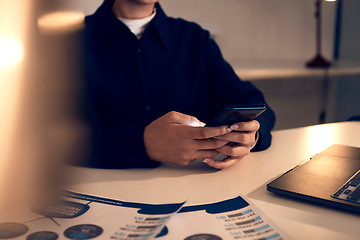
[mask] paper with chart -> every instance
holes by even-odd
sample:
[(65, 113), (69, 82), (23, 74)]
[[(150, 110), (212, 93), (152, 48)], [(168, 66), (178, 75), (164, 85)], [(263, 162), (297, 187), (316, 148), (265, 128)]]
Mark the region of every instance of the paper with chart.
[(192, 206), (184, 206), (178, 214), (174, 215), (167, 225), (170, 231), (165, 237), (156, 238), (160, 240), (164, 239), (199, 240), (213, 240), (248, 239), (272, 239), (276, 240), (285, 239), (290, 239), (290, 237), (278, 227), (263, 213), (259, 209), (243, 196), (239, 196), (234, 198), (214, 203)]
[(0, 239), (27, 240), (87, 239), (140, 240), (210, 240), (245, 239), (289, 239), (287, 235), (272, 222), (252, 204), (242, 196), (218, 202), (199, 205), (186, 206), (185, 202), (164, 204), (154, 204), (123, 201), (68, 191), (64, 191), (64, 198), (55, 204), (44, 206), (33, 206), (25, 218), (22, 216), (10, 217), (0, 222)]

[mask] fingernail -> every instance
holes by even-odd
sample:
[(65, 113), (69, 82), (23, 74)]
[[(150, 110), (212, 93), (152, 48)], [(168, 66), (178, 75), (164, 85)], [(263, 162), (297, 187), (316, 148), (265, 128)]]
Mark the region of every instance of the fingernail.
[(239, 128), (239, 126), (235, 124), (233, 125), (231, 125), (230, 128), (231, 130), (235, 130)]
[(203, 162), (207, 164), (208, 162), (208, 160), (204, 159)]

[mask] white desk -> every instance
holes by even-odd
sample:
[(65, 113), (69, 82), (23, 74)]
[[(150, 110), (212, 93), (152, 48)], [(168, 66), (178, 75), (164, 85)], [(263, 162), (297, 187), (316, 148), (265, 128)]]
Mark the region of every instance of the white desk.
[(360, 122), (343, 122), (286, 130), (274, 131), (273, 136), (273, 143), (270, 149), (262, 152), (253, 153), (231, 168), (219, 171), (210, 168), (199, 162), (187, 167), (163, 166), (156, 169), (108, 170), (91, 169), (71, 167), (69, 171), (73, 173), (71, 190), (113, 198), (121, 200), (154, 203), (176, 202), (188, 199), (188, 204), (194, 204), (214, 202), (237, 196), (241, 193), (245, 195), (277, 224), (295, 239), (360, 239), (360, 216), (334, 209), (286, 198), (267, 192), (265, 185), (272, 179), (334, 143), (342, 144), (360, 147)]

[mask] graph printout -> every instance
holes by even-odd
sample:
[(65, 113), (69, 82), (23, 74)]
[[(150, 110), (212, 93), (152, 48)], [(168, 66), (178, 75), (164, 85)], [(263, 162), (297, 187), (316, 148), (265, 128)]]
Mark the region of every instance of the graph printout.
[(167, 225), (170, 231), (167, 235), (159, 238), (159, 240), (168, 239), (191, 240), (217, 240), (244, 239), (269, 240), (292, 239), (277, 226), (262, 212), (259, 209), (243, 196), (238, 197), (214, 203), (194, 206), (184, 206), (178, 214), (174, 215)]
[(12, 216), (0, 220), (0, 239), (25, 240), (65, 240), (69, 239), (122, 240), (212, 240), (248, 239), (278, 240), (291, 239), (257, 208), (242, 196), (218, 202), (199, 205), (186, 206), (185, 202), (164, 204), (156, 204), (128, 202), (68, 191), (64, 191), (63, 199), (55, 204), (39, 206), (32, 206), (29, 214)]

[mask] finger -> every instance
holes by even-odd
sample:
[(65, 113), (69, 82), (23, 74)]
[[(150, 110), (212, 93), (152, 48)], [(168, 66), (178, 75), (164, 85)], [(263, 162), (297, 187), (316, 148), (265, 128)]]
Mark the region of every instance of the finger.
[(254, 120), (246, 122), (242, 122), (236, 123), (230, 126), (229, 128), (234, 131), (254, 132), (259, 130), (260, 126), (260, 123), (258, 121)]
[(224, 146), (216, 149), (216, 151), (217, 151), (232, 157), (243, 157), (249, 154), (250, 153), (251, 145), (245, 145), (247, 146), (240, 145), (234, 146), (226, 145)]
[(194, 137), (194, 139), (206, 139), (211, 138), (229, 133), (232, 130), (227, 126), (219, 126), (217, 127), (212, 127), (194, 128), (191, 130), (193, 131), (192, 133)]
[(180, 166), (186, 166), (190, 164), (197, 159), (199, 158), (192, 158), (194, 159), (180, 160), (182, 161), (171, 162), (171, 164), (174, 164)]
[(255, 143), (255, 140), (256, 132), (240, 132), (234, 131), (225, 135), (214, 137), (214, 139), (221, 140), (225, 141), (232, 142), (240, 143), (244, 145), (251, 145)]
[(220, 161), (217, 161), (210, 158), (206, 158), (202, 161), (205, 163), (210, 166), (214, 168), (220, 169), (224, 169), (232, 166), (241, 160), (241, 158), (237, 157), (229, 157), (224, 160)]
[(186, 165), (196, 159), (211, 158), (215, 158), (218, 153), (219, 155), (219, 152), (213, 149), (195, 150), (196, 149), (191, 150), (187, 149), (189, 150), (181, 151), (177, 156), (177, 158), (181, 166), (182, 165)]
[(200, 151), (196, 151), (196, 153), (194, 155), (194, 159), (205, 159), (209, 158), (212, 159), (216, 157), (219, 153), (218, 151), (214, 150), (198, 150)]
[(224, 146), (230, 142), (228, 141), (221, 140), (217, 139), (212, 138), (208, 139), (195, 139), (192, 144), (192, 146), (193, 146), (198, 150), (216, 149)]
[(200, 121), (195, 117), (177, 112), (176, 111), (172, 111), (167, 114), (170, 121), (175, 123), (192, 126), (197, 127), (204, 127), (205, 125), (206, 124)]

